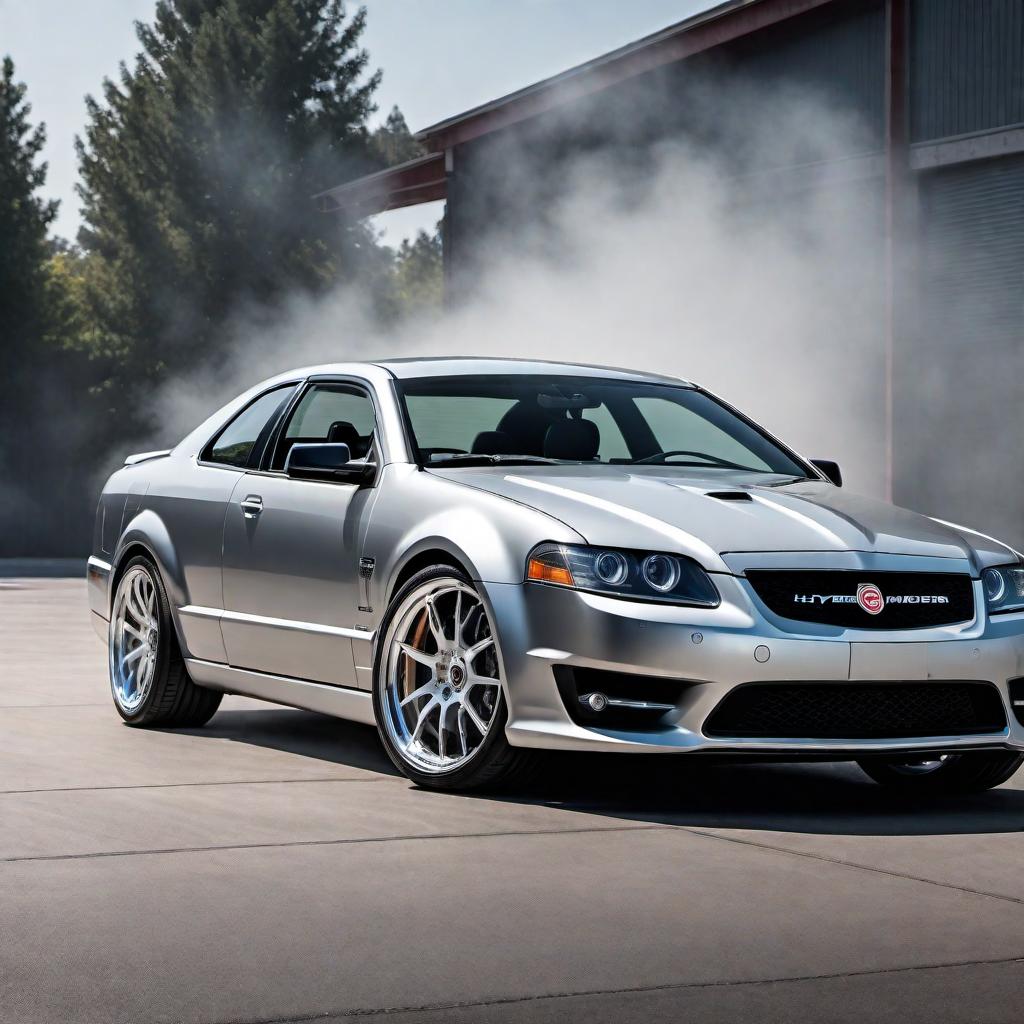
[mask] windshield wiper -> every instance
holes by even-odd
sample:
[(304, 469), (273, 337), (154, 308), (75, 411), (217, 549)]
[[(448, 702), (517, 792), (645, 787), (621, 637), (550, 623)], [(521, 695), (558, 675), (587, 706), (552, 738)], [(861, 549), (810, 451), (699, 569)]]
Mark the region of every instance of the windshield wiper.
[(782, 479), (777, 481), (764, 483), (758, 486), (770, 488), (780, 487), (799, 482), (805, 482), (811, 480), (816, 480), (817, 478), (804, 475), (788, 474)]
[(468, 453), (447, 455), (424, 463), (424, 468), (433, 468), (442, 467), (453, 463), (464, 466), (483, 466), (529, 464), (558, 465), (560, 460), (530, 455), (508, 454), (483, 454)]
[[(660, 465), (690, 467), (722, 468), (751, 472), (765, 472), (756, 468), (744, 466), (709, 454), (694, 451), (674, 449), (655, 453), (645, 457), (632, 460), (632, 465)], [(695, 459), (670, 462), (668, 460), (678, 456), (691, 456)]]

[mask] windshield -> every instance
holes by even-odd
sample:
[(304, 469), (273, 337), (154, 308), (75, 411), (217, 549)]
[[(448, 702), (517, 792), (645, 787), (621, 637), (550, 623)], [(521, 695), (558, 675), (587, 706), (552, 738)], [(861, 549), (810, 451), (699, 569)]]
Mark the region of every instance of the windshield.
[(417, 460), (423, 464), (460, 466), (521, 461), (562, 463), (645, 464), (747, 471), (805, 477), (808, 469), (751, 423), (706, 394), (689, 386), (592, 378), (521, 375), (486, 375), (413, 379), (397, 382)]

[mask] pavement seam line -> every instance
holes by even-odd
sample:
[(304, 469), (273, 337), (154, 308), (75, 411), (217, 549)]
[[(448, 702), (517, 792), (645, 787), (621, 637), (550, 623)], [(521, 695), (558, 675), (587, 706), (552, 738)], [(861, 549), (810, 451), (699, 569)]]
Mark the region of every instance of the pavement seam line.
[(354, 1017), (365, 1017), (506, 1005), (551, 1000), (722, 988), (743, 987), (836, 980), (988, 966), (1002, 966), (1024, 962), (1024, 955), (997, 958), (925, 964), (756, 979), (728, 979), (712, 981), (672, 982), (652, 985), (580, 990), (426, 1004), (316, 1012), (282, 1017), (254, 1017), (212, 1021), (206, 1024), (302, 1024), (306, 1022)]
[(1017, 904), (1024, 904), (1024, 898), (954, 884), (891, 869), (883, 868), (817, 853), (790, 849), (782, 846), (680, 826), (687, 833), (696, 836), (797, 857), (906, 880), (918, 882), (945, 889)]
[(658, 825), (600, 826), (571, 829), (527, 829), (490, 832), (413, 834), (377, 837), (351, 837), (331, 839), (284, 842), (249, 843), (118, 851), (104, 851), (73, 854), (29, 855), (0, 858), (0, 863), (46, 862), (123, 857), (167, 855), (225, 851), (349, 845), (400, 842), (466, 839), (484, 839), (518, 837), (661, 831), (670, 831), (674, 826)]
[(15, 710), (52, 710), (68, 708), (99, 707), (107, 707), (109, 702), (97, 702), (93, 703), (72, 703), (51, 705), (47, 704), (0, 705), (0, 711)]
[(364, 778), (319, 777), (304, 779), (273, 779), (237, 780), (167, 783), (159, 784), (91, 786), (4, 790), (0, 790), (0, 796), (42, 793), (77, 792), (94, 792), (175, 788), (210, 787), (241, 785), (264, 785), (302, 783), (325, 783), (329, 782), (364, 783), (398, 782), (403, 780), (390, 777)]

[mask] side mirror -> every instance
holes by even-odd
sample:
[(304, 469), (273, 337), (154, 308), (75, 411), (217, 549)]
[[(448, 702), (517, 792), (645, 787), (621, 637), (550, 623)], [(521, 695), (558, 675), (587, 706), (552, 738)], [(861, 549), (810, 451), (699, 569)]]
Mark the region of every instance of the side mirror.
[(363, 484), (373, 480), (377, 468), (374, 463), (352, 461), (350, 447), (344, 443), (302, 443), (291, 446), (285, 464), (285, 472), (290, 478)]
[(811, 459), (810, 462), (821, 472), (837, 487), (842, 487), (843, 483), (842, 473), (840, 468), (836, 461), (816, 459)]

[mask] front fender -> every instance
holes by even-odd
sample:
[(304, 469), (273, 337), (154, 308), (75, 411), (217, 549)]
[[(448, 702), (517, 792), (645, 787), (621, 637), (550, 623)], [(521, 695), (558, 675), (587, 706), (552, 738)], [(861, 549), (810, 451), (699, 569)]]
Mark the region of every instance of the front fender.
[(415, 560), (422, 560), (429, 551), (436, 551), (461, 564), (476, 582), (522, 583), (527, 553), (539, 542), (581, 543), (580, 535), (561, 522), (541, 512), (505, 498), (419, 471), (411, 467), (391, 467), (374, 509), (362, 554), (377, 559), (370, 590), (376, 626), (398, 579)]

